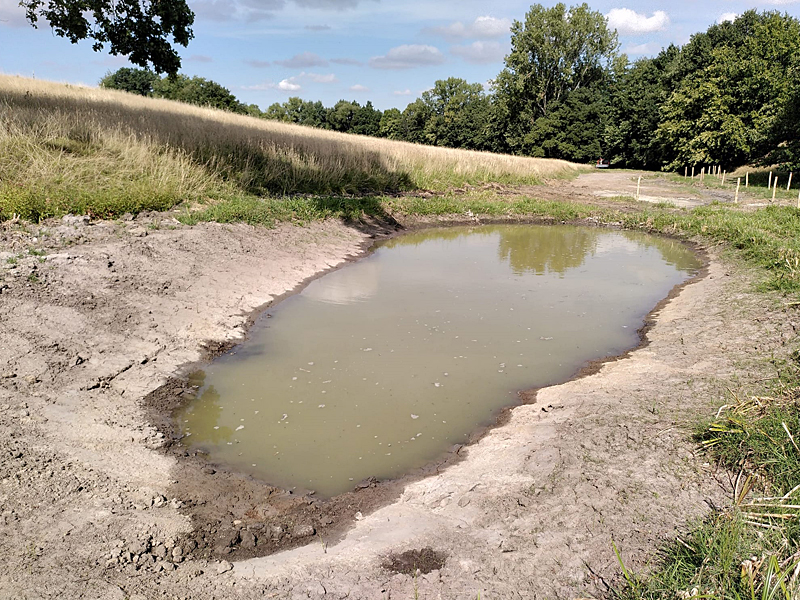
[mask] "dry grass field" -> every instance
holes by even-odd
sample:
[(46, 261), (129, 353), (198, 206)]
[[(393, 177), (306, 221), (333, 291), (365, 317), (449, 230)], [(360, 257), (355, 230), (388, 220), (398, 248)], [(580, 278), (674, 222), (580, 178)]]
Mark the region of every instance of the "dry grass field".
[(16, 214), (32, 220), (72, 212), (108, 217), (127, 212), (167, 209), (181, 202), (207, 202), (304, 195), (351, 195), (364, 196), (419, 189), (443, 190), (458, 186), (488, 182), (529, 184), (572, 174), (583, 167), (563, 161), (519, 157), (433, 147), (339, 133), (270, 121), (159, 99), (146, 98), (121, 92), (0, 75), (0, 220)]

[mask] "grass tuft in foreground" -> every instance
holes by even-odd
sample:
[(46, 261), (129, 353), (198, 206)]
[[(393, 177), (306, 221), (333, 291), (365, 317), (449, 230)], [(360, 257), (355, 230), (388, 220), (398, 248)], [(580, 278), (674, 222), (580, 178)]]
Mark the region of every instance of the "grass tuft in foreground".
[(800, 594), (800, 354), (796, 351), (790, 360), (780, 366), (777, 395), (742, 399), (733, 397), (733, 402), (721, 407), (713, 419), (698, 426), (694, 436), (711, 458), (735, 475), (731, 505), (716, 512), (663, 549), (653, 572), (648, 577), (639, 577), (624, 569), (625, 586), (615, 594), (622, 600), (668, 598), (710, 598), (722, 600), (796, 600)]

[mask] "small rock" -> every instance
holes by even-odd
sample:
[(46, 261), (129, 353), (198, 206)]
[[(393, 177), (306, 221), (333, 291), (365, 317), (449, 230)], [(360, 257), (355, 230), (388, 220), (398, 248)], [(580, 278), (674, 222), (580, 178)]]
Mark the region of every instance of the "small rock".
[(313, 536), (316, 532), (315, 528), (308, 524), (302, 524), (294, 527), (292, 531), (292, 536), (296, 538), (301, 538)]
[(167, 549), (162, 543), (152, 549), (152, 554), (158, 558), (162, 559), (166, 558), (167, 554)]
[(224, 560), (218, 564), (217, 569), (217, 573), (220, 574), (220, 575), (233, 569), (233, 565), (229, 562)]
[(255, 548), (257, 544), (257, 538), (253, 532), (247, 531), (242, 531), (240, 535), (241, 541), (241, 548), (250, 549)]
[(147, 230), (142, 227), (134, 227), (129, 230), (130, 235), (134, 237), (144, 237), (148, 235)]
[(277, 539), (281, 537), (285, 531), (285, 527), (281, 525), (272, 525), (270, 528), (270, 537), (273, 539)]
[(174, 559), (181, 558), (183, 554), (183, 549), (179, 546), (175, 546), (172, 551), (171, 554), (173, 558)]
[(84, 226), (89, 224), (90, 220), (89, 216), (85, 215), (78, 216), (69, 214), (62, 216), (62, 223), (69, 226), (80, 227)]
[(462, 508), (463, 508), (470, 504), (471, 501), (469, 497), (465, 496), (463, 496), (459, 499), (458, 504), (458, 506)]

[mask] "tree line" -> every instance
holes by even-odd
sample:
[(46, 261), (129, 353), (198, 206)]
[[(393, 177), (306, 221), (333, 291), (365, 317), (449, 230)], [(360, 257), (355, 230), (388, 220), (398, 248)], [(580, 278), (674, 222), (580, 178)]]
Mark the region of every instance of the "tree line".
[(502, 69), (487, 91), (482, 84), (451, 77), (440, 81), (401, 111), (395, 107), (382, 112), (369, 103), (341, 100), (332, 107), (295, 97), (261, 110), (257, 105), (240, 103), (230, 91), (209, 79), (177, 75), (160, 77), (147, 69), (123, 68), (103, 78), (104, 87), (214, 107), (259, 117), (337, 131), (433, 145), (589, 162), (605, 157), (615, 166), (650, 169), (678, 170), (695, 165), (720, 164), (729, 169), (749, 163), (781, 164), (800, 169), (800, 21), (784, 13), (750, 10), (732, 21), (712, 25), (707, 31), (695, 34), (685, 46), (670, 45), (654, 57), (630, 61), (620, 50), (616, 32), (609, 29), (605, 16), (583, 4), (569, 8), (561, 2), (550, 8), (533, 4), (523, 20), (512, 23), (511, 50)]

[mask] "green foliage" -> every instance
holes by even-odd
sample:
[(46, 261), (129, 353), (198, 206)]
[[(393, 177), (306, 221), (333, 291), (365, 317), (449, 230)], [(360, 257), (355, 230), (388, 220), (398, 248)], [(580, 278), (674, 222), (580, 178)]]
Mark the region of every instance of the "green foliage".
[(119, 90), (144, 96), (152, 95), (155, 82), (159, 80), (158, 75), (148, 69), (133, 68), (123, 67), (112, 73), (107, 73), (100, 81), (100, 87)]
[(591, 11), (586, 3), (568, 9), (564, 3), (559, 3), (549, 9), (539, 4), (533, 5), (526, 15), (524, 22), (514, 21), (511, 30), (512, 52), (505, 58), (505, 68), (494, 81), (495, 96), (501, 120), (505, 122), (505, 138), (511, 150), (524, 153), (526, 136), (538, 118), (547, 117), (550, 111), (571, 92), (602, 81), (607, 67), (615, 57), (618, 45), (616, 32), (608, 30), (606, 18), (599, 12)]
[(154, 3), (141, 0), (21, 0), (19, 4), (25, 8), (28, 20), (35, 28), (40, 18), (44, 19), (58, 36), (65, 37), (74, 43), (88, 38), (94, 40), (93, 49), (99, 52), (108, 43), (111, 55), (125, 55), (131, 63), (143, 67), (150, 65), (159, 73), (177, 74), (182, 62), (171, 43), (187, 46), (193, 35), (191, 27), (194, 21), (194, 15), (185, 0), (162, 0)]
[(174, 100), (201, 106), (207, 106), (239, 113), (246, 113), (247, 110), (228, 89), (213, 81), (200, 77), (191, 77), (181, 74), (170, 76), (159, 79), (153, 83), (153, 96)]
[(609, 121), (606, 137), (613, 162), (627, 166), (679, 170), (686, 166), (720, 164), (729, 170), (752, 162), (799, 164), (800, 132), (798, 128), (798, 93), (800, 89), (800, 21), (785, 14), (750, 10), (731, 22), (714, 25), (705, 32), (696, 34), (684, 48), (669, 47), (653, 59), (642, 59), (619, 75), (612, 86)]
[(563, 100), (552, 105), (548, 114), (535, 120), (529, 132), (525, 134), (520, 148), (527, 155), (549, 158), (559, 158), (584, 163), (593, 162), (604, 155), (603, 138), (606, 126), (607, 110), (607, 101), (603, 89), (598, 85), (576, 90), (568, 94)]
[[(765, 483), (767, 495), (782, 496), (800, 484), (800, 451), (796, 446), (800, 441), (800, 407), (793, 403), (780, 403), (768, 398), (745, 406), (746, 410), (730, 410), (708, 423), (699, 426), (695, 436), (712, 454), (722, 466), (736, 472), (743, 468), (756, 472)], [(758, 403), (763, 403), (763, 409)]]

